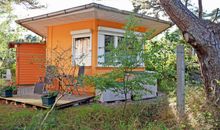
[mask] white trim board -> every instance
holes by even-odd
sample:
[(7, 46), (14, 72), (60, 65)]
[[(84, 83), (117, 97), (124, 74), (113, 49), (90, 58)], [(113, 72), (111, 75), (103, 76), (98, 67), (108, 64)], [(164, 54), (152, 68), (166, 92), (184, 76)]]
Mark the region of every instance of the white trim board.
[[(106, 34), (109, 35), (107, 34), (112, 35), (123, 36), (126, 31), (123, 29), (110, 28), (110, 27), (99, 26), (98, 29), (99, 33), (102, 34)], [(135, 31), (135, 34), (139, 35), (143, 33)]]
[(99, 33), (102, 34), (108, 34), (112, 35), (123, 36), (125, 32), (125, 30), (112, 28), (100, 26), (98, 28)]
[(71, 33), (70, 33), (73, 37), (74, 38), (86, 37), (86, 36), (90, 37), (91, 35), (91, 30), (89, 29), (82, 29), (84, 30), (71, 31)]

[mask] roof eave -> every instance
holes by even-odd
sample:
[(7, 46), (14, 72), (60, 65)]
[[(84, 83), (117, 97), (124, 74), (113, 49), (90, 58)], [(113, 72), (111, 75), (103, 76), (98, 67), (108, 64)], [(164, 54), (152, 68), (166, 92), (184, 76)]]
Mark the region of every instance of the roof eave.
[[(100, 4), (92, 3), (90, 4), (80, 6), (67, 9), (59, 11), (54, 12), (41, 15), (28, 18), (17, 20), (16, 19), (16, 23), (20, 24), (20, 25), (25, 22), (33, 21), (43, 19), (57, 16), (62, 15), (63, 15), (77, 11), (79, 11), (85, 9), (94, 8), (101, 9), (114, 12), (119, 13), (126, 15), (131, 15), (129, 14), (133, 13), (133, 12), (123, 10), (119, 10), (119, 9), (106, 6)], [(163, 20), (148, 16), (142, 14), (134, 13), (135, 16), (139, 18), (141, 18), (151, 20), (153, 21), (162, 23), (172, 25), (172, 22), (167, 21)]]
[(159, 32), (154, 34), (152, 37), (149, 38), (151, 39), (157, 36), (166, 30), (172, 27), (174, 24), (170, 24), (167, 28), (165, 28)]
[[(47, 37), (46, 34), (43, 33), (38, 30), (38, 31), (33, 28), (32, 28), (25, 24), (26, 23), (34, 21), (43, 20), (43, 19), (52, 18), (54, 17), (66, 15), (66, 14), (71, 13), (78, 11), (82, 11), (81, 10), (94, 8), (112, 12), (119, 13), (125, 15), (130, 15), (132, 12), (127, 11), (123, 10), (119, 10), (119, 9), (106, 6), (94, 3), (89, 4), (85, 5), (84, 5), (67, 9), (59, 11), (46, 14), (41, 15), (28, 18), (17, 20), (16, 19), (16, 23), (17, 23), (22, 26), (32, 31), (42, 37)], [(168, 21), (158, 19), (148, 16), (140, 14), (135, 13), (134, 16), (139, 18), (153, 21), (164, 24), (168, 25), (170, 27), (168, 27), (163, 30), (158, 32), (155, 36), (159, 34), (163, 31), (172, 26), (173, 26), (173, 23)]]
[(25, 27), (26, 28), (36, 34), (42, 37), (42, 38), (46, 38), (48, 36), (45, 36), (37, 31), (25, 25), (20, 22), (19, 21), (19, 20), (14, 21), (21, 26)]

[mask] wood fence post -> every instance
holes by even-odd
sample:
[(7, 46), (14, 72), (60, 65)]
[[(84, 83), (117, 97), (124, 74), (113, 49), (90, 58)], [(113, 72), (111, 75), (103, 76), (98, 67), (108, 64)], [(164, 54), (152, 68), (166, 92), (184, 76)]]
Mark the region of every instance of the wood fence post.
[(181, 118), (184, 116), (185, 110), (185, 71), (184, 54), (184, 46), (182, 45), (178, 45), (177, 48), (177, 92), (176, 90), (177, 94), (177, 113), (180, 119)]

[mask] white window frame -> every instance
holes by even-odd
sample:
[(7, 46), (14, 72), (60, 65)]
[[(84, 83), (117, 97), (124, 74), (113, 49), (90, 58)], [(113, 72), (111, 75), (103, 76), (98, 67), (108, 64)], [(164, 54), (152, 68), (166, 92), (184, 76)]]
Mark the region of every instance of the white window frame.
[[(105, 40), (105, 36), (105, 35), (109, 35), (114, 36), (114, 47), (117, 47), (118, 45), (118, 38), (119, 36), (123, 37), (125, 32), (125, 30), (112, 28), (99, 26), (98, 29), (98, 42), (104, 42), (101, 44), (104, 44), (103, 48), (101, 48), (101, 49), (105, 49), (105, 45), (104, 41), (100, 41), (101, 37), (100, 39), (101, 36), (104, 37), (104, 39), (101, 40)], [(99, 64), (100, 60), (99, 59), (101, 58), (98, 58), (98, 67), (102, 67), (102, 64)], [(105, 59), (104, 58), (103, 56), (101, 62), (104, 62)], [(100, 49), (99, 46), (98, 47), (98, 49)], [(99, 43), (97, 44), (99, 45)], [(99, 53), (99, 50), (98, 51)], [(98, 55), (99, 57), (99, 54)]]
[[(109, 35), (114, 36), (114, 47), (117, 47), (118, 45), (118, 37), (123, 37), (125, 32), (125, 30), (112, 28), (100, 26), (98, 28), (98, 42), (103, 42), (105, 41), (100, 41), (101, 37), (100, 39), (100, 35), (102, 36)], [(103, 67), (101, 66), (103, 65), (98, 63), (98, 67)], [(140, 67), (144, 67), (145, 66), (143, 62)], [(134, 32), (137, 34), (143, 34), (140, 32)], [(104, 62), (105, 58), (104, 60), (104, 56), (101, 61)], [(105, 43), (103, 43), (104, 45), (102, 49), (105, 48)], [(100, 49), (99, 47), (98, 45), (98, 49)], [(99, 59), (98, 57), (98, 61), (99, 63)], [(101, 39), (103, 40), (106, 38), (102, 39), (104, 38)], [(99, 43), (98, 44), (99, 46)], [(99, 50), (98, 51), (99, 53)], [(99, 57), (99, 54), (98, 55)]]
[(71, 33), (70, 33), (72, 36), (72, 65), (76, 64), (73, 62), (75, 61), (74, 58), (75, 58), (74, 54), (75, 50), (75, 45), (74, 47), (75, 43), (75, 39), (78, 38), (89, 37), (90, 39), (90, 44), (89, 42), (90, 46), (91, 60), (89, 65), (84, 65), (87, 66), (91, 66), (92, 64), (92, 31), (89, 29), (85, 29), (83, 30), (71, 31)]

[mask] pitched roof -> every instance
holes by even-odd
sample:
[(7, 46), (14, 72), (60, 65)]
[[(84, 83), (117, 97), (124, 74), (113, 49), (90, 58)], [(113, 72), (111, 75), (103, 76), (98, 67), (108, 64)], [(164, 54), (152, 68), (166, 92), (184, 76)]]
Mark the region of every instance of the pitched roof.
[[(107, 20), (122, 23), (126, 23), (127, 21), (127, 16), (131, 14), (132, 12), (121, 10), (107, 6), (102, 5), (94, 3), (90, 3), (92, 4), (88, 4), (63, 10), (46, 14), (28, 18), (17, 20), (16, 22), (22, 26), (23, 26), (28, 29), (43, 37), (47, 37), (47, 27), (56, 25), (65, 24), (69, 23), (86, 19), (91, 19), (93, 18)], [(140, 20), (140, 25), (145, 27), (149, 29), (150, 30), (155, 30), (155, 35), (157, 35), (171, 26), (172, 26), (172, 23), (170, 22), (158, 19), (144, 15), (139, 14), (135, 14), (135, 17), (139, 18), (141, 21)]]

